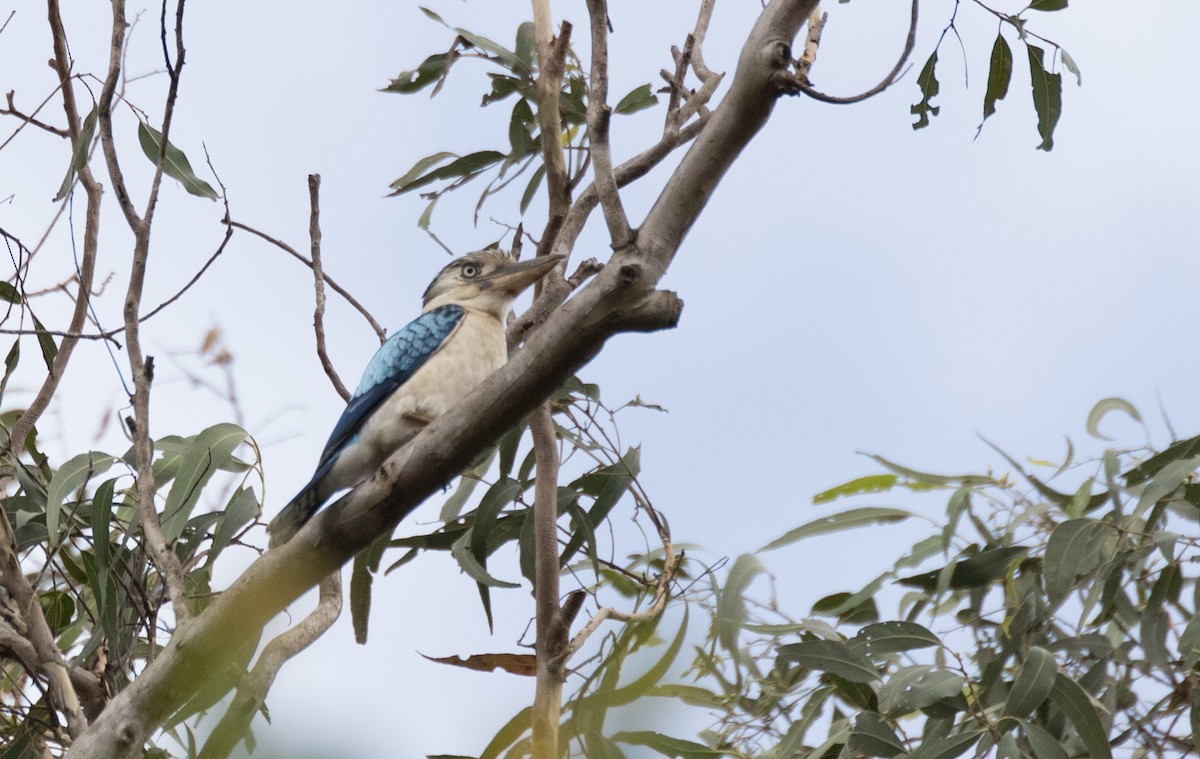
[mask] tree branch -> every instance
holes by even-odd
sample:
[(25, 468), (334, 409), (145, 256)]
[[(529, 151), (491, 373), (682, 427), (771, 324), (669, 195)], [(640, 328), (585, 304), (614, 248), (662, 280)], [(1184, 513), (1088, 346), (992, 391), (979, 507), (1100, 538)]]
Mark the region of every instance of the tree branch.
[(611, 110), (606, 101), (608, 85), (608, 16), (606, 0), (587, 0), (590, 21), (592, 49), (591, 56), (590, 88), (587, 112), (588, 139), (595, 175), (594, 181), (614, 249), (622, 249), (633, 242), (633, 235), (619, 195), (613, 168), (609, 135)]
[(565, 676), (561, 654), (566, 645), (568, 632), (559, 604), (559, 559), (557, 535), (558, 507), (558, 476), (559, 466), (558, 445), (548, 404), (542, 403), (529, 418), (536, 460), (536, 471), (534, 515), (536, 635), (535, 646), (537, 666), (535, 695), (532, 707), (533, 759), (558, 759), (558, 730), (561, 712), (562, 690)]
[(318, 605), (304, 620), (275, 638), (266, 645), (251, 671), (246, 673), (237, 687), (237, 694), (199, 753), (198, 759), (224, 759), (229, 756), (245, 735), (254, 717), (261, 708), (279, 671), (285, 663), (306, 648), (329, 629), (341, 614), (343, 600), (340, 572), (334, 572), (321, 580)]
[(333, 385), (336, 392), (348, 403), (351, 398), (351, 393), (345, 386), (333, 365), (327, 352), (324, 325), (324, 316), (326, 300), (324, 288), (324, 276), (321, 258), (321, 233), (319, 221), (319, 200), (320, 174), (311, 174), (308, 178), (310, 201), (310, 221), (311, 259), (315, 293), (314, 326), (317, 352), (322, 367)]
[[(377, 335), (381, 342), (386, 338), (386, 331), (358, 301), (328, 275), (323, 273), (322, 277), (324, 282), (365, 318)], [(288, 244), (254, 228), (240, 222), (234, 221), (226, 217), (225, 221), (230, 227), (237, 228), (256, 236), (288, 253), (311, 269), (314, 265), (312, 261), (301, 254)]]

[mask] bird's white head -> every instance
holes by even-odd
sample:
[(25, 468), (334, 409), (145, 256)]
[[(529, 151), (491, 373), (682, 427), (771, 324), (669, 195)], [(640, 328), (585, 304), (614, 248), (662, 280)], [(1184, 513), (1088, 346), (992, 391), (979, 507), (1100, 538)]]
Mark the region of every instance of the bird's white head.
[(564, 257), (557, 254), (517, 262), (506, 252), (496, 248), (489, 248), (456, 259), (442, 269), (423, 294), (425, 312), (443, 305), (452, 304), (491, 314), (503, 323), (515, 297), (545, 275)]

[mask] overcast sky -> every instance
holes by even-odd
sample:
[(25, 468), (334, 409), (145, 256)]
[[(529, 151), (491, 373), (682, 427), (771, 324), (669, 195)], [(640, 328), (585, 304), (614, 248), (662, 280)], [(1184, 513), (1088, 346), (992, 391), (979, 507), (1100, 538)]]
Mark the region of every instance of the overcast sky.
[[(639, 394), (670, 413), (630, 412), (623, 439), (642, 445), (643, 482), (681, 540), (703, 545), (711, 558), (739, 555), (834, 507), (812, 507), (812, 494), (877, 468), (855, 451), (876, 452), (915, 467), (948, 473), (1008, 468), (981, 435), (1019, 457), (1062, 459), (1069, 435), (1086, 455), (1104, 450), (1084, 434), (1085, 414), (1101, 397), (1122, 395), (1141, 409), (1158, 446), (1169, 440), (1159, 404), (1182, 437), (1200, 432), (1194, 309), (1200, 239), (1196, 97), (1192, 94), (1200, 10), (1196, 3), (1148, 1), (1135, 7), (1080, 2), (1057, 14), (1028, 13), (1032, 29), (1064, 45), (1082, 70), (1082, 87), (1067, 74), (1053, 153), (1040, 152), (1024, 51), (1010, 33), (1016, 63), (1009, 94), (975, 140), (996, 20), (969, 1), (957, 9), (966, 58), (950, 33), (940, 52), (941, 113), (925, 131), (911, 130), (916, 76), (954, 10), (953, 2), (925, 2), (912, 71), (893, 89), (861, 105), (840, 107), (789, 98), (736, 164), (686, 241), (665, 282), (687, 302), (679, 328), (669, 333), (618, 337), (582, 374), (614, 405)], [(308, 218), (306, 174), (321, 173), (325, 269), (394, 331), (418, 313), (420, 294), (447, 255), (414, 225), (424, 203), (417, 197), (384, 198), (388, 184), (429, 152), (505, 148), (508, 106), (479, 110), (485, 67), (463, 61), (439, 97), (379, 94), (390, 78), (449, 45), (452, 35), (405, 2), (362, 2), (325, 6), (217, 1), (188, 6), (186, 68), (171, 139), (200, 167), (206, 147), (228, 191), (233, 217), (305, 250)], [(473, 586), (448, 559), (422, 558), (376, 584), (370, 644), (354, 646), (348, 618), (284, 670), (268, 700), (273, 724), (256, 732), (292, 756), (410, 757), (432, 753), (476, 755), (499, 726), (532, 698), (532, 682), (444, 668), (418, 657), (514, 650), (533, 605), (524, 590), (497, 595), (498, 633), (489, 640)], [(205, 332), (219, 326), (232, 355), (245, 425), (264, 448), (269, 516), (306, 480), (341, 405), (312, 353), (310, 273), (261, 241), (240, 234), (210, 272), (179, 304), (147, 325), (147, 351), (160, 357), (153, 434), (192, 433), (229, 417), (228, 406), (184, 377)], [(902, 47), (908, 10), (892, 0), (856, 0), (827, 7), (831, 15), (812, 80), (827, 93), (852, 94), (878, 82)], [(890, 562), (900, 531), (810, 542), (765, 556), (786, 608), (801, 616), (816, 597), (856, 588)], [(28, 130), (0, 153), (0, 226), (32, 243), (47, 225), (68, 156), (60, 141)], [(177, 290), (217, 247), (222, 209), (166, 183), (144, 301), (154, 305)], [(613, 3), (613, 97), (652, 80), (690, 29), (695, 2)], [(96, 443), (96, 430), (121, 404), (121, 389), (102, 346), (83, 344), (42, 435), (66, 452), (125, 445), (109, 431)], [(0, 87), (28, 111), (53, 90), (44, 5), (21, 0), (0, 4), (0, 17), (16, 11), (0, 39)], [(492, 242), (517, 215), (516, 197), (501, 197), (471, 226), (474, 190), (438, 206), (433, 229), (457, 253)], [(331, 296), (327, 325), (333, 359), (351, 386), (378, 343), (362, 318)], [(106, 57), (108, 4), (68, 3), (64, 10), (77, 72), (100, 72)], [(709, 67), (730, 72), (760, 4), (752, 0), (720, 0), (704, 52)], [(509, 45), (526, 3), (429, 0), (442, 17)], [(99, 271), (113, 278), (96, 307), (107, 327), (118, 325), (131, 243), (116, 214), (106, 220)], [(621, 161), (656, 139), (662, 107), (613, 122), (614, 152)], [(161, 69), (156, 7), (150, 7), (132, 35), (130, 75)], [(45, 285), (71, 276), (70, 241), (60, 225), (33, 273)], [(654, 172), (624, 195), (633, 222), (643, 218), (670, 168)], [(131, 82), (128, 99), (159, 119), (165, 76)], [(1127, 447), (1146, 443), (1142, 428), (1114, 414), (1103, 427)], [(133, 182), (147, 177), (129, 113), (121, 114)], [(598, 223), (576, 249), (577, 260), (608, 253)], [(584, 39), (583, 3), (555, 3)], [(17, 387), (26, 399), (41, 377), (28, 373)], [(437, 513), (433, 503), (413, 517), (426, 528)], [(526, 227), (540, 228), (542, 206), (534, 204)], [(944, 499), (935, 493), (925, 506), (936, 516)], [(0, 120), (0, 140), (15, 127)]]

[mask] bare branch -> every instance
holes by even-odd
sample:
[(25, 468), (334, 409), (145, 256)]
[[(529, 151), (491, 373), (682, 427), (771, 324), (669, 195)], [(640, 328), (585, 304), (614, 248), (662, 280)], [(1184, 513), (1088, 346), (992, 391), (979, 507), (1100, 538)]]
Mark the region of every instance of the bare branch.
[(252, 670), (244, 675), (237, 687), (237, 694), (199, 753), (198, 759), (223, 759), (229, 755), (246, 734), (251, 722), (260, 709), (279, 671), (286, 662), (302, 651), (327, 631), (340, 615), (343, 602), (340, 572), (333, 572), (321, 581), (318, 605), (304, 620), (272, 640), (264, 648)]
[(321, 233), (319, 221), (319, 198), (320, 178), (319, 174), (311, 174), (308, 178), (310, 201), (310, 219), (311, 261), (314, 278), (315, 296), (314, 325), (317, 353), (322, 366), (338, 394), (348, 403), (352, 396), (341, 380), (329, 357), (326, 346), (324, 323), (324, 316), (326, 300), (324, 288), (324, 276), (321, 259)]
[(546, 255), (554, 244), (557, 233), (570, 208), (568, 178), (561, 138), (562, 130), (559, 102), (562, 78), (572, 27), (569, 22), (563, 21), (558, 38), (553, 36), (549, 0), (533, 0), (534, 32), (538, 64), (537, 93), (537, 120), (541, 135), (541, 142), (549, 202), (548, 222), (539, 245), (539, 255)]
[(801, 92), (819, 101), (834, 104), (850, 104), (863, 101), (885, 90), (897, 81), (915, 45), (919, 0), (912, 0), (910, 26), (904, 49), (900, 57), (891, 71), (878, 85), (860, 94), (848, 97), (841, 97), (829, 95), (814, 89), (808, 82), (807, 73), (815, 58), (816, 50), (824, 24), (824, 18), (821, 18), (813, 31), (814, 25), (810, 19), (810, 33), (805, 55), (809, 53), (808, 47), (812, 48), (811, 57), (806, 66), (804, 56), (796, 64), (796, 73), (777, 80), (781, 87), (781, 91), (791, 95)]
[(801, 56), (797, 61), (795, 65), (797, 77), (807, 82), (813, 65), (814, 65), (819, 47), (822, 32), (828, 19), (828, 13), (822, 13), (819, 5), (814, 7), (807, 22), (808, 30), (804, 50)]
[(608, 85), (608, 16), (606, 0), (587, 0), (591, 32), (591, 57), (590, 88), (587, 113), (588, 137), (595, 175), (594, 181), (614, 249), (621, 249), (633, 243), (633, 235), (619, 195), (613, 168), (609, 135), (611, 110), (606, 101)]
[(560, 565), (557, 540), (559, 459), (556, 436), (549, 406), (543, 402), (530, 416), (529, 423), (535, 452), (537, 472), (535, 487), (534, 513), (536, 641), (537, 678), (532, 714), (533, 758), (538, 759), (555, 759), (558, 755), (558, 729), (561, 711), (562, 691), (565, 674), (561, 655), (567, 643), (568, 628), (564, 625), (559, 604), (559, 579)]
[[(381, 342), (386, 338), (386, 331), (360, 303), (328, 275), (323, 273), (323, 281), (364, 317), (379, 338)], [(310, 268), (313, 268), (313, 262), (286, 243), (254, 228), (240, 222), (227, 218), (223, 221), (230, 226), (244, 231), (256, 236), (286, 252)]]
[(11, 115), (23, 122), (22, 126), (17, 128), (11, 136), (0, 145), (0, 149), (4, 148), (21, 130), (26, 125), (31, 125), (62, 138), (69, 138), (70, 134), (68, 130), (56, 127), (36, 119), (37, 114), (53, 97), (58, 92), (58, 87), (47, 96), (32, 114), (24, 114), (15, 106), (15, 91), (11, 90), (6, 94), (7, 108), (0, 108), (0, 115)]

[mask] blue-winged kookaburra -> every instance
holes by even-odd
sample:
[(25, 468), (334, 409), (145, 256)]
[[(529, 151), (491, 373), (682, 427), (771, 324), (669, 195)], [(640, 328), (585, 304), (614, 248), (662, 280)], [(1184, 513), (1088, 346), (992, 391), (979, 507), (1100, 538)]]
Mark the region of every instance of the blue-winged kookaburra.
[(358, 386), (332, 432), (311, 480), (272, 521), (268, 528), (273, 546), (287, 542), (331, 495), (369, 479), (382, 463), (434, 418), (448, 410), (507, 360), (505, 321), (516, 296), (546, 274), (563, 256), (546, 256), (518, 263), (499, 249), (488, 249), (459, 258), (444, 267), (425, 291), (422, 314), (390, 337), (369, 362)]

